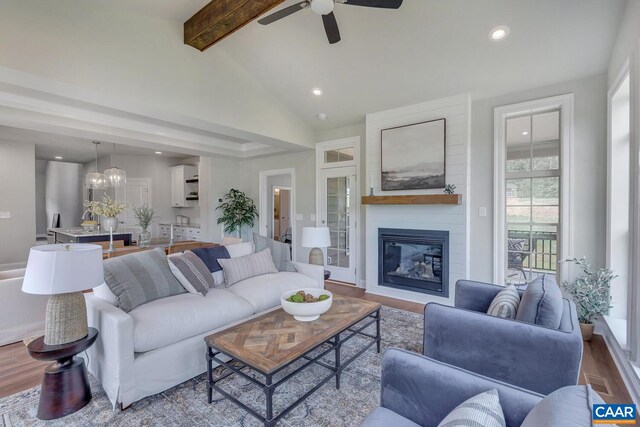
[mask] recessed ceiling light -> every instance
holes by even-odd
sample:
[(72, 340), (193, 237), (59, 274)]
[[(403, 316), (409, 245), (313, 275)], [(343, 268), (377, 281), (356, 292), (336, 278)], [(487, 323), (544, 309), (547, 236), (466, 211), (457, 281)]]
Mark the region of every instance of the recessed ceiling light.
[(319, 113), (317, 116), (318, 119), (322, 121), (328, 120), (327, 119), (327, 114), (323, 113)]
[(494, 41), (498, 41), (503, 40), (510, 34), (510, 29), (508, 26), (504, 25), (500, 25), (495, 27), (489, 32), (489, 38)]
[(323, 93), (323, 91), (319, 88), (314, 88), (313, 90), (312, 88), (312, 93), (317, 96), (321, 96)]
[(160, 151), (156, 151), (155, 154), (160, 155), (164, 154)]
[(55, 156), (54, 158), (57, 160), (61, 160), (64, 158), (61, 156)]
[(527, 131), (523, 131), (522, 134), (524, 136), (526, 136), (530, 133)]

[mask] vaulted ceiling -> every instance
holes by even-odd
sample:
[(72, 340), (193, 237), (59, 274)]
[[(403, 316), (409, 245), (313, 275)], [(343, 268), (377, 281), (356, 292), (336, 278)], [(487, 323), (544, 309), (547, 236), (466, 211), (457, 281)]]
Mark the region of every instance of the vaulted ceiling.
[[(398, 11), (356, 7), (337, 4), (335, 10), (343, 41), (332, 46), (327, 43), (320, 17), (307, 9), (268, 26), (253, 22), (216, 45), (230, 56), (285, 105), (316, 130), (330, 129), (363, 121), (368, 113), (469, 91), (475, 99), (537, 87), (605, 72), (626, 0), (406, 0)], [(206, 4), (209, 0), (87, 0), (105, 2), (132, 12), (183, 22)], [(500, 42), (491, 42), (488, 37), (489, 30), (500, 23), (511, 27), (510, 37)], [(325, 92), (318, 98), (310, 93), (315, 86)], [(318, 113), (327, 113), (327, 121), (317, 120)], [(288, 0), (277, 9), (293, 4), (297, 0)]]

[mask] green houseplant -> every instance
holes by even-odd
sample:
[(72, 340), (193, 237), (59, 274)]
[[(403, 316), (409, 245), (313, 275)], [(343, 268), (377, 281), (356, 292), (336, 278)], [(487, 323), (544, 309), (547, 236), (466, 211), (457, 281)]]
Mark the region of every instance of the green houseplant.
[(148, 230), (149, 226), (155, 217), (155, 212), (148, 204), (144, 204), (144, 205), (133, 208), (134, 215), (138, 221), (139, 226), (143, 229), (139, 236), (139, 241), (138, 243), (140, 247), (146, 247), (150, 246), (151, 238), (151, 234)]
[(231, 189), (224, 197), (224, 201), (216, 209), (222, 211), (222, 216), (217, 220), (217, 224), (224, 224), (224, 231), (230, 234), (236, 231), (239, 238), (241, 236), (242, 228), (245, 226), (253, 227), (255, 221), (258, 217), (258, 212), (254, 201), (243, 192), (236, 189)]
[(575, 279), (571, 282), (563, 281), (563, 287), (566, 292), (571, 295), (577, 307), (579, 321), (582, 334), (584, 340), (589, 341), (592, 336), (594, 328), (594, 320), (598, 315), (607, 313), (611, 307), (611, 298), (610, 293), (611, 281), (617, 277), (609, 268), (601, 268), (594, 272), (585, 257), (579, 259), (575, 258), (565, 260), (578, 266), (582, 271), (583, 275)]

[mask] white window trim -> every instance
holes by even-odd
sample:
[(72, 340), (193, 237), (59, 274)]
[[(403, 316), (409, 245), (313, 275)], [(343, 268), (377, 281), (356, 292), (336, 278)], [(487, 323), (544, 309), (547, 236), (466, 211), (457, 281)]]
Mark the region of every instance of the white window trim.
[[(356, 202), (354, 207), (356, 222), (355, 238), (357, 243), (355, 253), (356, 267), (355, 282), (357, 287), (364, 287), (361, 280), (362, 274), (362, 269), (360, 263), (360, 253), (365, 249), (361, 247), (360, 235), (361, 237), (360, 214), (361, 205), (360, 176), (361, 136), (356, 136), (321, 142), (316, 144), (316, 227), (322, 226), (321, 222), (321, 210), (322, 202), (320, 199), (322, 191), (321, 188), (321, 174), (323, 169), (327, 169), (340, 167), (355, 166), (356, 172), (356, 191), (355, 198)], [(354, 161), (349, 161), (326, 163), (324, 160), (324, 151), (343, 148), (354, 147)]]
[[(494, 257), (493, 273), (494, 283), (505, 284), (506, 259), (504, 255), (506, 250), (506, 201), (505, 197), (506, 185), (506, 119), (527, 114), (534, 114), (556, 109), (560, 110), (561, 143), (560, 176), (561, 189), (560, 202), (561, 209), (560, 218), (560, 237), (561, 241), (560, 250), (558, 255), (559, 259), (565, 259), (573, 255), (573, 192), (569, 190), (573, 188), (574, 162), (573, 150), (574, 142), (574, 96), (573, 93), (494, 108)], [(559, 281), (570, 277), (571, 265), (566, 265), (560, 271)]]

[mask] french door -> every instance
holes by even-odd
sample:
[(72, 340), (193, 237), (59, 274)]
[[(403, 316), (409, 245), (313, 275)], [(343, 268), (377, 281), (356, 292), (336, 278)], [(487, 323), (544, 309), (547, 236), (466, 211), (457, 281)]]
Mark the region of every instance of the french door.
[(329, 227), (331, 239), (331, 246), (325, 249), (325, 268), (331, 272), (331, 279), (351, 283), (356, 283), (356, 268), (357, 258), (356, 253), (351, 249), (357, 247), (356, 236), (356, 217), (355, 213), (356, 201), (356, 166), (350, 166), (325, 169), (321, 170), (320, 197), (321, 204), (319, 226)]

